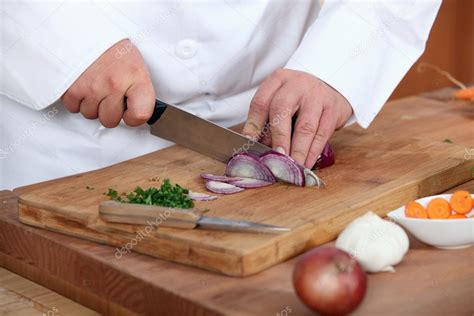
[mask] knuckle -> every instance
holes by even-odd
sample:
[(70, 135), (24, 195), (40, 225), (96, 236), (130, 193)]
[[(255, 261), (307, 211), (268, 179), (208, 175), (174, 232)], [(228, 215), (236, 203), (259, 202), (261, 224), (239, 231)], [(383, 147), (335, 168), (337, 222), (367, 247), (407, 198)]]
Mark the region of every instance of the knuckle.
[(134, 75), (135, 76), (145, 76), (146, 74), (146, 72), (144, 70), (144, 68), (141, 63), (133, 62), (129, 64), (129, 67), (128, 72)]
[(283, 138), (287, 136), (287, 133), (283, 130), (275, 128), (271, 130), (272, 138), (275, 139), (279, 139)]
[(291, 102), (290, 99), (284, 96), (278, 96), (274, 98), (272, 104), (275, 110), (276, 109), (278, 111), (283, 111), (291, 106)]
[(314, 142), (319, 143), (325, 143), (329, 137), (325, 131), (323, 131), (319, 130), (314, 137)]
[(302, 123), (297, 127), (297, 129), (301, 135), (312, 136), (316, 134), (317, 130), (317, 128), (315, 124), (311, 122), (307, 121)]
[(266, 107), (267, 103), (265, 99), (260, 97), (254, 97), (252, 100), (250, 107), (252, 111), (253, 111), (258, 114), (262, 114), (266, 111)]
[(74, 113), (78, 113), (80, 108), (79, 105), (78, 105), (71, 103), (67, 102), (63, 102), (64, 106), (69, 112)]
[(259, 132), (260, 128), (259, 127), (256, 123), (251, 120), (247, 120), (247, 121), (245, 124), (242, 132), (245, 134), (253, 135)]
[(121, 80), (115, 77), (109, 77), (106, 79), (106, 83), (108, 87), (111, 92), (120, 92), (121, 90)]
[(293, 156), (300, 157), (305, 157), (307, 153), (303, 148), (294, 148), (292, 151)]
[(272, 75), (274, 77), (281, 79), (286, 77), (288, 73), (288, 70), (286, 69), (281, 68), (276, 70), (275, 70)]
[(80, 100), (81, 95), (81, 91), (76, 86), (72, 86), (74, 87), (69, 88), (63, 96), (63, 99), (76, 100)]
[(99, 94), (101, 90), (99, 85), (95, 82), (91, 82), (88, 86), (87, 88), (89, 95), (94, 97), (99, 95)]

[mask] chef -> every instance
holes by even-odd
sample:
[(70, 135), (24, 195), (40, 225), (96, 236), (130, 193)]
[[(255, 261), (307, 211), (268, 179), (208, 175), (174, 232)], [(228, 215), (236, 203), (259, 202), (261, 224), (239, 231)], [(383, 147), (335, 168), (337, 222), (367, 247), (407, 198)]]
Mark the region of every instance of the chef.
[[(320, 1), (209, 1), (93, 1), (85, 2), (63, 1), (41, 2), (11, 1), (3, 3), (1, 11), (0, 140), (0, 189), (7, 189), (103, 167), (158, 150), (172, 143), (150, 135), (146, 122), (152, 113), (155, 98), (174, 104), (187, 111), (225, 126), (246, 122), (243, 133), (287, 153), (306, 166), (312, 165), (334, 130), (354, 122), (365, 128), (369, 125), (406, 72), (423, 52), (428, 35), (440, 5), (440, 0)], [(292, 115), (298, 115), (292, 136)]]

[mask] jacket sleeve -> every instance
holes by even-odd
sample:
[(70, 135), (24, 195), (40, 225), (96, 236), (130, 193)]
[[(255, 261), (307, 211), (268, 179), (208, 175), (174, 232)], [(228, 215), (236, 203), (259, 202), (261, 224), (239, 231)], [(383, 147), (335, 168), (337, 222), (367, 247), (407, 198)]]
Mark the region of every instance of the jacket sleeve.
[(0, 93), (32, 109), (40, 110), (57, 101), (68, 88), (80, 75), (90, 65), (104, 52), (113, 45), (127, 36), (106, 12), (100, 3), (67, 1), (61, 2), (45, 2), (7, 1), (0, 11), (0, 17), (2, 21), (0, 49), (1, 66), (0, 85)]
[(367, 128), (402, 78), (423, 52), (431, 28), (440, 6), (442, 0), (429, 0), (337, 1), (326, 0), (313, 24), (309, 28), (296, 51), (287, 64), (285, 68), (308, 72), (321, 79), (341, 93), (350, 103), (354, 111), (355, 119), (362, 127)]

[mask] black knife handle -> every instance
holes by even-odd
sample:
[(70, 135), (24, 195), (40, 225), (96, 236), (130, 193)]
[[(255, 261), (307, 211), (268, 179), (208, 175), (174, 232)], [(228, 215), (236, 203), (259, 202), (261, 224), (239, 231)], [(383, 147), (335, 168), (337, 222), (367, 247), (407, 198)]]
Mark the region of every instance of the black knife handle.
[[(157, 99), (156, 98), (155, 103), (153, 113), (149, 120), (148, 119), (147, 124), (151, 125), (158, 121), (159, 119), (166, 109), (168, 105), (165, 103)], [(125, 110), (127, 109), (127, 98), (126, 96), (124, 100)]]
[(157, 99), (156, 99), (153, 113), (149, 120), (146, 122), (150, 125), (154, 124), (155, 122), (159, 120), (159, 119), (166, 109), (168, 105), (165, 103)]

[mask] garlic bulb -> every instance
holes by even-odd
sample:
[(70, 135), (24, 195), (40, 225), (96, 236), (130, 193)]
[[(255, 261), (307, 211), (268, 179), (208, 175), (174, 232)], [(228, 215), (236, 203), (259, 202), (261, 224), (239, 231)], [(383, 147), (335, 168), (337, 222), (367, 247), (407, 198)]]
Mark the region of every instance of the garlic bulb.
[(362, 216), (352, 221), (342, 232), (338, 237), (336, 243), (336, 247), (346, 251), (356, 258), (362, 266), (366, 272), (379, 272), (384, 271), (395, 272), (393, 266), (400, 262), (408, 250), (409, 246), (409, 242), (408, 237), (403, 229), (395, 223), (381, 219), (380, 217), (372, 212), (368, 212)]

